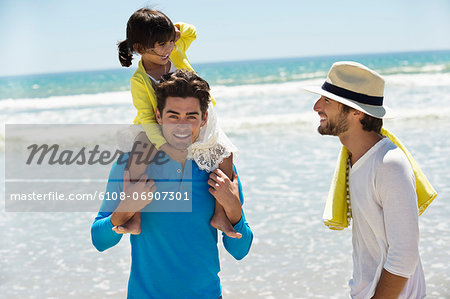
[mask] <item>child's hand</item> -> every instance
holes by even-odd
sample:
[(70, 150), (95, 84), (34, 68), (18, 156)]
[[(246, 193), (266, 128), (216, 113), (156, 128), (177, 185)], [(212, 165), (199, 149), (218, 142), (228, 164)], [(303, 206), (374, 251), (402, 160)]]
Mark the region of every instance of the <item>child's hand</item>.
[(173, 41), (177, 42), (181, 36), (181, 33), (178, 26), (177, 25), (173, 26), (175, 27), (175, 40)]
[(140, 213), (135, 213), (133, 217), (125, 223), (119, 226), (115, 226), (111, 229), (119, 234), (132, 234), (136, 235), (140, 234), (141, 230), (140, 224), (141, 222), (141, 217)]
[(160, 147), (160, 150), (164, 151), (167, 155), (168, 154), (171, 159), (180, 163), (185, 161), (187, 156), (187, 150), (179, 150), (167, 143), (166, 143)]

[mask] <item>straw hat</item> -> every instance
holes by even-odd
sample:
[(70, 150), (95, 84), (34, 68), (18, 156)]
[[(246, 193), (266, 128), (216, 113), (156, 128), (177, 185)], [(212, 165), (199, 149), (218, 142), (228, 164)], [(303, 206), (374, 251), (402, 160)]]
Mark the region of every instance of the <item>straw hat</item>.
[(379, 74), (359, 63), (348, 61), (341, 61), (333, 64), (328, 74), (326, 81), (321, 87), (311, 86), (302, 87), (306, 90), (326, 97), (363, 112), (376, 118), (392, 118), (394, 115), (391, 109), (383, 105), (384, 80)]

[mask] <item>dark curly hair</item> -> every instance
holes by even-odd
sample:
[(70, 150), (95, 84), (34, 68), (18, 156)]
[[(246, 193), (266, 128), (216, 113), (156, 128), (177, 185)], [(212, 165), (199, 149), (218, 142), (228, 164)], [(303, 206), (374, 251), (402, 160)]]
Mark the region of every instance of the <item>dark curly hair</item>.
[(155, 88), (155, 92), (157, 99), (157, 108), (161, 113), (165, 107), (167, 97), (179, 97), (183, 98), (192, 97), (199, 99), (201, 112), (203, 117), (207, 110), (210, 102), (210, 89), (209, 84), (195, 73), (184, 69), (181, 69), (171, 73), (163, 75), (161, 81)]

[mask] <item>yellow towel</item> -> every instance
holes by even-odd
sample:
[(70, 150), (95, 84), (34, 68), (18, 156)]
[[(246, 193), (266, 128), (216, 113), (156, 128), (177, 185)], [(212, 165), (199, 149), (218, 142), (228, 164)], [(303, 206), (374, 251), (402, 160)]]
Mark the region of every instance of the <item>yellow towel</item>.
[[(324, 212), (323, 217), (324, 224), (333, 230), (341, 230), (349, 226), (348, 212), (346, 182), (346, 170), (348, 157), (349, 153), (348, 149), (343, 146), (340, 152), (337, 163), (336, 168), (331, 184)], [(396, 136), (382, 127), (381, 134), (387, 137), (398, 147), (405, 153), (413, 169), (416, 183), (416, 189), (419, 213), (420, 216), (436, 197), (437, 193), (432, 186), (414, 159), (409, 152), (403, 145)]]

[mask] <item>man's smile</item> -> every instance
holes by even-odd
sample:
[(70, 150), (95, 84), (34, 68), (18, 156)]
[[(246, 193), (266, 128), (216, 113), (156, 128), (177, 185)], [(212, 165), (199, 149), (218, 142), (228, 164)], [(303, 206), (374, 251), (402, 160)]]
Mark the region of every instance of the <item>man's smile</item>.
[(191, 138), (192, 134), (193, 133), (190, 132), (186, 133), (173, 133), (173, 136), (178, 139), (184, 139)]
[(321, 123), (327, 121), (328, 119), (326, 115), (327, 114), (322, 113), (318, 113), (320, 118), (320, 121)]

